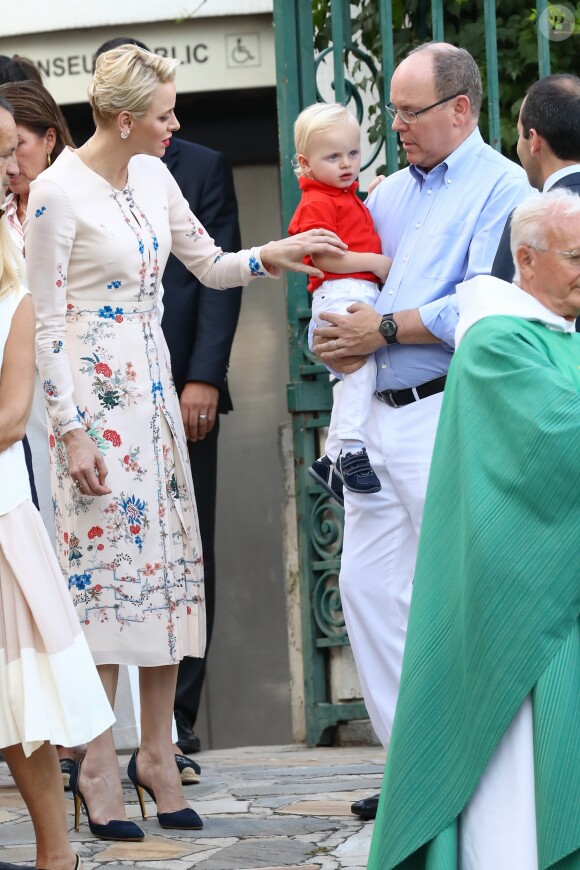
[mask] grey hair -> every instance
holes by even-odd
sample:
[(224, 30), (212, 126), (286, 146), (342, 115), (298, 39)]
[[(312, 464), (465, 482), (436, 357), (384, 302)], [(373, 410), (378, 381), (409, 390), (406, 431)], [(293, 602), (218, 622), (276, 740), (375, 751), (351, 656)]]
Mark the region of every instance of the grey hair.
[[(510, 247), (516, 270), (514, 281), (518, 281), (520, 277), (515, 255), (519, 246), (526, 245), (538, 249), (546, 248), (547, 242), (547, 234), (554, 219), (571, 218), (580, 215), (580, 197), (567, 188), (558, 188), (543, 194), (534, 194), (526, 199), (514, 210), (511, 220), (511, 234)], [(577, 245), (580, 250), (580, 237)]]
[(463, 93), (469, 98), (472, 117), (477, 121), (481, 109), (483, 92), (481, 76), (478, 66), (472, 55), (465, 49), (442, 42), (429, 42), (421, 45), (409, 52), (408, 57), (427, 50), (432, 56), (433, 62), (435, 89), (438, 97), (444, 98), (456, 93)]

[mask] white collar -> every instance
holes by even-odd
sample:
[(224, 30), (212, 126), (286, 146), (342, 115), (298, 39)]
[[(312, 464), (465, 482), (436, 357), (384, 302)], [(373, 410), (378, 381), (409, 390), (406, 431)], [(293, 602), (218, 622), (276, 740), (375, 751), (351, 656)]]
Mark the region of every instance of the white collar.
[(547, 192), (560, 180), (571, 174), (580, 173), (580, 164), (572, 164), (564, 167), (554, 172), (545, 180), (542, 192)]
[(489, 316), (499, 315), (517, 317), (541, 323), (550, 329), (563, 332), (573, 332), (575, 328), (575, 321), (569, 321), (553, 312), (520, 287), (489, 275), (479, 275), (457, 286), (457, 300), (459, 312), (459, 321), (456, 329), (455, 340), (457, 346), (471, 327), (480, 320)]

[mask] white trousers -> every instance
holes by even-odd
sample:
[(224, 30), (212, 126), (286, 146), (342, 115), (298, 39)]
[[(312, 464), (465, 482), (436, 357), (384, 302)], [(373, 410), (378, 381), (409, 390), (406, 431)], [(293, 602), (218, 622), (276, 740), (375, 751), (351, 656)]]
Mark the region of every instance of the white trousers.
[[(335, 396), (325, 449), (326, 455), (335, 463), (344, 441), (351, 440), (366, 443), (366, 427), (370, 411), (371, 399), (376, 388), (376, 364), (374, 355), (370, 355), (363, 367), (356, 372), (344, 376)], [(379, 294), (377, 285), (369, 281), (350, 278), (326, 281), (313, 293), (311, 329), (320, 324), (324, 326), (324, 321), (320, 316), (321, 312), (329, 312), (346, 315), (348, 306), (355, 302), (363, 302), (373, 306)]]
[(345, 525), (339, 585), (346, 625), (366, 704), (375, 732), (386, 749), (389, 743), (399, 686), (417, 548), (431, 458), (443, 392), (400, 408), (392, 408), (373, 397), (366, 434), (366, 445), (370, 461), (383, 486), (379, 493), (362, 495), (345, 491)]
[(538, 870), (535, 803), (532, 697), (528, 696), (507, 729), (490, 760), (474, 793), (459, 819), (459, 870)]

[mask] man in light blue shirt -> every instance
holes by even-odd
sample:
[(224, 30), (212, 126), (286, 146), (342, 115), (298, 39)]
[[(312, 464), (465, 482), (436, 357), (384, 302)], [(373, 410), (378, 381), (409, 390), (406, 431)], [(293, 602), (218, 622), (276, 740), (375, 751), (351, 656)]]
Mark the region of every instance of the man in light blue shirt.
[[(531, 190), (522, 169), (484, 143), (476, 126), (482, 99), (481, 79), (476, 63), (467, 51), (442, 43), (431, 43), (413, 51), (396, 69), (391, 82), (389, 110), (410, 165), (381, 182), (367, 201), (386, 255), (393, 257), (392, 268), (374, 309), (355, 303), (347, 316), (324, 315), (331, 325), (317, 329), (316, 351), (327, 364), (339, 371), (352, 371), (369, 352), (377, 355), (377, 385), (367, 432), (367, 452), (383, 488), (379, 493), (363, 496), (345, 491), (345, 527), (340, 583), (344, 615), (366, 703), (373, 726), (386, 749), (389, 741), (399, 684), (416, 553), (431, 456), (448, 366), (454, 349), (454, 333), (458, 318), (454, 295), (456, 285), (478, 274), (489, 273), (507, 215)], [(378, 796), (353, 803), (352, 811), (364, 818), (375, 818)]]

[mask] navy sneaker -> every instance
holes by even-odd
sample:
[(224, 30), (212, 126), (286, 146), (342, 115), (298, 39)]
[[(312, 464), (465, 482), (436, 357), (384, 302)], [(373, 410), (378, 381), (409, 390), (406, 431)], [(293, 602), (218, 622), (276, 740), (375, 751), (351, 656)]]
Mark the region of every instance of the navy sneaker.
[(343, 483), (334, 465), (328, 456), (324, 455), (319, 459), (315, 460), (307, 470), (310, 477), (320, 486), (326, 491), (329, 496), (337, 502), (340, 506), (344, 506), (343, 491)]
[(349, 491), (362, 494), (368, 494), (375, 493), (381, 490), (381, 484), (371, 465), (365, 447), (361, 450), (353, 453), (340, 454), (337, 461), (337, 470), (342, 478), (344, 485)]

